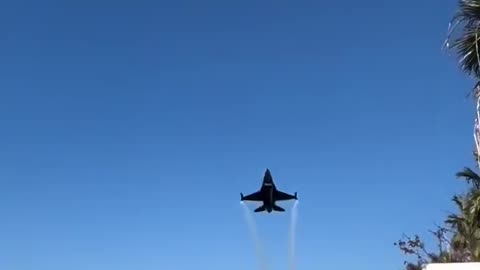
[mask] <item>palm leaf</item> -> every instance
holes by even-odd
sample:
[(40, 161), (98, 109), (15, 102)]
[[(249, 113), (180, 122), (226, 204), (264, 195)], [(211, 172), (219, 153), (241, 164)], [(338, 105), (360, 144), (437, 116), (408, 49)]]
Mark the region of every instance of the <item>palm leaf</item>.
[(457, 55), (460, 60), (459, 61), (462, 71), (469, 75), (473, 75), (480, 78), (480, 64), (479, 66), (480, 54), (479, 46), (480, 34), (479, 35), (480, 28), (476, 24), (471, 26), (465, 26), (463, 34), (460, 38), (456, 39), (451, 43), (451, 47), (457, 51)]
[(480, 1), (478, 0), (460, 0), (458, 4), (458, 8), (456, 13), (454, 17), (454, 20), (459, 20), (476, 21), (480, 20)]
[(466, 167), (461, 171), (456, 173), (456, 177), (459, 178), (464, 178), (468, 184), (473, 184), (475, 188), (476, 189), (480, 189), (480, 176), (471, 169), (467, 167)]
[[(467, 74), (476, 76), (478, 79), (480, 76), (480, 31), (480, 0), (461, 0), (459, 2), (457, 11), (455, 14), (451, 23), (453, 26), (449, 31), (447, 39), (447, 47), (456, 51), (457, 56), (462, 70)], [(450, 37), (454, 31), (458, 29), (461, 25), (462, 27), (459, 36), (450, 43)]]
[(465, 208), (465, 199), (458, 195), (454, 195), (452, 198), (452, 200), (457, 206), (461, 212), (463, 212)]

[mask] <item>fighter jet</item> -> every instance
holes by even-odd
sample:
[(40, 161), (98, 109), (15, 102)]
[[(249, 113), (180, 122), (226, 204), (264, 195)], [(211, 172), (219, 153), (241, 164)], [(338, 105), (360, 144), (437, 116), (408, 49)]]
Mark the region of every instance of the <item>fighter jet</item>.
[(258, 201), (263, 202), (263, 205), (254, 210), (254, 212), (259, 212), (266, 211), (270, 213), (274, 211), (284, 212), (286, 210), (274, 204), (277, 201), (291, 200), (293, 199), (297, 200), (297, 192), (293, 195), (288, 194), (278, 190), (277, 189), (274, 183), (269, 169), (267, 169), (264, 175), (263, 182), (260, 190), (256, 192), (246, 196), (240, 193), (241, 197), (241, 201)]

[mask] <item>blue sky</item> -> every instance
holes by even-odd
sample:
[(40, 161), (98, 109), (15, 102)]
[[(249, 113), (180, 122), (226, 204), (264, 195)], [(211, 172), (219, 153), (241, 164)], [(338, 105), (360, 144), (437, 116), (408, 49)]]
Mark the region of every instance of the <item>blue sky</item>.
[[(253, 245), (239, 205), (239, 192), (250, 193), (259, 188), (265, 168), (270, 168), (278, 187), (287, 192), (298, 191), (300, 197), (297, 251), (298, 269), (401, 269), (403, 257), (392, 244), (404, 233), (425, 233), (451, 209), (450, 196), (463, 188), (453, 175), (464, 166), (471, 166), (473, 103), (465, 97), (473, 83), (457, 69), (455, 59), (440, 50), (457, 1), (404, 1), (392, 3), (381, 1), (116, 1), (46, 1), (0, 3), (0, 169), (0, 269), (13, 270), (60, 270), (255, 269), (257, 265)], [(287, 269), (287, 238), (289, 214), (255, 216), (273, 269)]]

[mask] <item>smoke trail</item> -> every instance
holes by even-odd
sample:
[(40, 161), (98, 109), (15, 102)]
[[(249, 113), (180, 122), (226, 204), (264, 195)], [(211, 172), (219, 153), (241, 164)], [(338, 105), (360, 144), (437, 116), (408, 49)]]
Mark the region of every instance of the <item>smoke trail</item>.
[(241, 202), (242, 207), (243, 205), (245, 219), (249, 228), (249, 230), (254, 241), (255, 245), (256, 253), (258, 258), (259, 268), (261, 270), (268, 270), (266, 262), (266, 260), (260, 240), (258, 234), (256, 227), (255, 221), (250, 209), (248, 207), (245, 203)]
[(298, 215), (298, 201), (295, 201), (295, 202), (292, 208), (291, 215), (290, 229), (289, 254), (289, 270), (294, 270), (296, 269), (295, 260), (295, 250), (296, 230), (296, 226)]

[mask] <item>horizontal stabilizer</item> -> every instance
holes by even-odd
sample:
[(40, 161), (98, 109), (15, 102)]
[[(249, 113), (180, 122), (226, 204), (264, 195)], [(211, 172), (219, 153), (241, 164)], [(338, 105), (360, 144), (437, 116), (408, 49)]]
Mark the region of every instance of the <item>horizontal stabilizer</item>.
[(265, 206), (261, 205), (263, 206), (261, 206), (254, 210), (254, 212), (261, 212), (266, 210)]
[(286, 210), (278, 206), (274, 205), (273, 208), (274, 211), (284, 212)]

